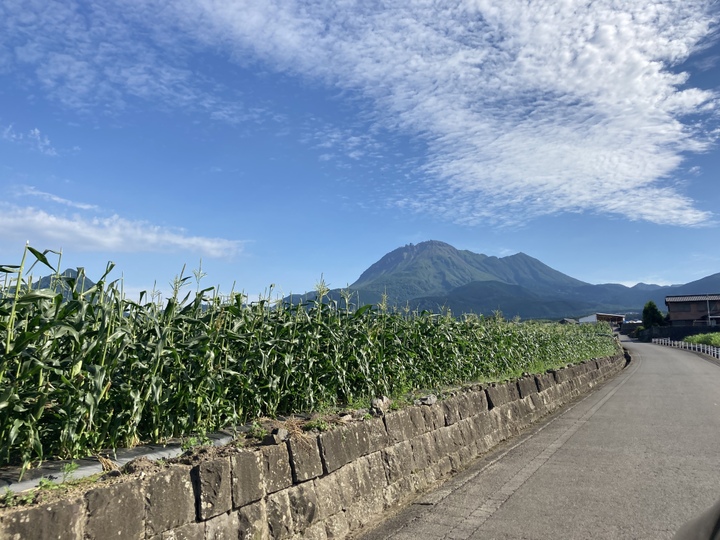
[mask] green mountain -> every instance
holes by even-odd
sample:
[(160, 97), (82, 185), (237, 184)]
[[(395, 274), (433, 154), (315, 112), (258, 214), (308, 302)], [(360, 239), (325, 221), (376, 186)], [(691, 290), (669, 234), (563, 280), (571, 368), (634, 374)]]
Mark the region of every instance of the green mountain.
[[(390, 252), (366, 270), (349, 288), (360, 293), (360, 298), (376, 298), (386, 292), (389, 303), (420, 305), (419, 299), (433, 298), (432, 302), (423, 300), (422, 305), (439, 301), (454, 291), (453, 298), (462, 293), (458, 288), (474, 284), (472, 289), (486, 294), (492, 290), (492, 297), (497, 299), (500, 289), (504, 290), (503, 297), (518, 297), (559, 294), (589, 285), (559, 272), (523, 253), (501, 258), (456, 249), (448, 244), (437, 241), (427, 241), (416, 245), (410, 244)], [(492, 287), (481, 287), (480, 283), (493, 283)], [(500, 285), (515, 285), (514, 289), (504, 288)]]
[[(379, 303), (385, 294), (390, 305), (435, 311), (448, 307), (454, 314), (473, 313), (488, 315), (500, 310), (506, 317), (545, 318), (577, 317), (596, 312), (623, 313), (640, 313), (647, 300), (653, 300), (662, 309), (666, 295), (681, 294), (697, 294), (720, 291), (720, 273), (683, 285), (664, 286), (645, 284), (628, 287), (618, 284), (589, 284), (566, 275), (523, 253), (501, 258), (456, 249), (448, 244), (437, 241), (428, 241), (417, 244), (410, 244), (392, 251), (370, 266), (348, 289), (353, 296), (352, 302), (359, 305)], [(315, 292), (296, 296), (286, 299), (295, 303), (315, 299)], [(334, 300), (341, 301), (341, 290), (332, 290), (328, 296)]]

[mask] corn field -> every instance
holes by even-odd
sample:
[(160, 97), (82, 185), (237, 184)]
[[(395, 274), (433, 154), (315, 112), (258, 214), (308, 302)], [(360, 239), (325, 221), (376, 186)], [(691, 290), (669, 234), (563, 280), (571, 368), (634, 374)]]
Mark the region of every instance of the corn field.
[[(379, 395), (398, 396), (417, 389), (430, 389), (472, 381), (499, 380), (615, 353), (617, 345), (606, 326), (508, 322), (497, 316), (488, 318), (391, 310), (382, 305), (354, 308), (348, 295), (342, 303), (323, 301), (324, 295), (306, 305), (291, 305), (264, 299), (247, 306), (241, 293), (221, 299), (213, 287), (180, 295), (189, 277), (176, 277), (173, 296), (164, 302), (142, 295), (137, 302), (124, 298), (121, 282), (107, 280), (112, 264), (93, 288), (83, 290), (81, 268), (77, 278), (61, 277), (47, 259), (48, 254), (26, 246), (20, 265), (0, 265), (0, 464), (17, 463), (25, 467), (49, 457), (76, 458), (99, 451), (205, 432), (243, 423), (255, 417), (315, 411), (335, 405), (356, 404)], [(38, 263), (56, 273), (53, 288), (34, 289), (28, 272)], [(27, 257), (36, 258), (28, 270)]]

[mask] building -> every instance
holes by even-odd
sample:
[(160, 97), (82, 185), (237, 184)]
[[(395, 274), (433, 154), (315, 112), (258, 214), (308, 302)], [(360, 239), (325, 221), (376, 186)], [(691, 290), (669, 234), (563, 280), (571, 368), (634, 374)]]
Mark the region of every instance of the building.
[(625, 317), (624, 315), (610, 314), (600, 313), (596, 313), (579, 319), (579, 323), (583, 324), (586, 323), (595, 323), (603, 321), (611, 323), (613, 325), (621, 325), (624, 321)]
[(673, 326), (720, 326), (720, 294), (705, 294), (701, 295), (690, 295), (668, 296), (664, 300), (667, 307), (669, 323)]

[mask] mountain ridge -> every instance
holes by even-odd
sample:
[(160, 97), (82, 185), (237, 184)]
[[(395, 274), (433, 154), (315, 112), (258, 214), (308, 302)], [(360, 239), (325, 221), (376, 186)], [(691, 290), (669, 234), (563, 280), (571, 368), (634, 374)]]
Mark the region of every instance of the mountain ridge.
[[(391, 251), (370, 266), (344, 291), (351, 293), (359, 304), (376, 304), (383, 301), (390, 305), (435, 311), (447, 308), (457, 314), (470, 312), (485, 315), (498, 311), (510, 317), (533, 318), (552, 318), (575, 317), (597, 312), (639, 313), (649, 299), (662, 308), (665, 296), (677, 294), (701, 294), (720, 289), (720, 272), (686, 284), (667, 286), (639, 283), (631, 287), (616, 283), (590, 284), (567, 275), (522, 252), (503, 257), (490, 256), (457, 249), (445, 242), (430, 240), (416, 244), (408, 244)], [(294, 302), (314, 299), (314, 291), (305, 295), (295, 295), (289, 300)], [(340, 301), (342, 297), (340, 289), (334, 289), (328, 295), (331, 299)]]

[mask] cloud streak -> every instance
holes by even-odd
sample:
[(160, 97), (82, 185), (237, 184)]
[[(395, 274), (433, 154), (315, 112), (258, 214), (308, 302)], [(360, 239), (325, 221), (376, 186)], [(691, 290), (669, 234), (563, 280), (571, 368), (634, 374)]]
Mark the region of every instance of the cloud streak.
[(82, 210), (99, 210), (98, 206), (66, 199), (50, 193), (41, 191), (32, 186), (21, 186), (18, 191), (19, 195), (35, 196), (47, 201)]
[(0, 231), (2, 231), (3, 243), (23, 243), (29, 239), (33, 245), (57, 246), (74, 251), (142, 253), (153, 252), (191, 252), (203, 256), (217, 258), (229, 258), (242, 252), (242, 242), (226, 239), (189, 235), (184, 229), (164, 227), (143, 221), (128, 220), (117, 215), (109, 217), (88, 217), (77, 215), (70, 216), (55, 214), (33, 207), (21, 207), (0, 202)]
[[(679, 66), (707, 44), (718, 22), (718, 10), (709, 2), (660, 0), (620, 4), (612, 0), (576, 1), (465, 0), (449, 4), (412, 1), (401, 3), (267, 0), (263, 2), (203, 0), (136, 0), (122, 7), (94, 8), (84, 18), (60, 12), (59, 4), (44, 12), (42, 26), (62, 30), (62, 38), (74, 46), (58, 50), (59, 37), (37, 38), (17, 49), (15, 61), (32, 63), (46, 92), (67, 105), (81, 108), (89, 102), (152, 98), (212, 111), (220, 118), (240, 115), (191, 73), (188, 59), (196, 50), (222, 51), (239, 63), (260, 62), (278, 72), (308, 77), (359, 96), (372, 106), (378, 127), (423, 139), (429, 149), (421, 172), (426, 180), (422, 191), (395, 199), (396, 206), (467, 224), (515, 224), (539, 216), (567, 212), (599, 213), (669, 225), (698, 226), (712, 222), (713, 215), (680, 192), (673, 179), (687, 152), (705, 152), (717, 142), (717, 93), (692, 87)], [(357, 159), (375, 149), (358, 144), (348, 155)], [(151, 37), (137, 40), (140, 26)], [(322, 149), (320, 159), (330, 159), (332, 153)], [(98, 49), (99, 35), (109, 43)]]
[(11, 124), (2, 129), (2, 139), (10, 142), (28, 145), (35, 150), (47, 156), (56, 157), (58, 153), (51, 143), (48, 137), (42, 134), (39, 129), (34, 128), (25, 133), (18, 133)]

